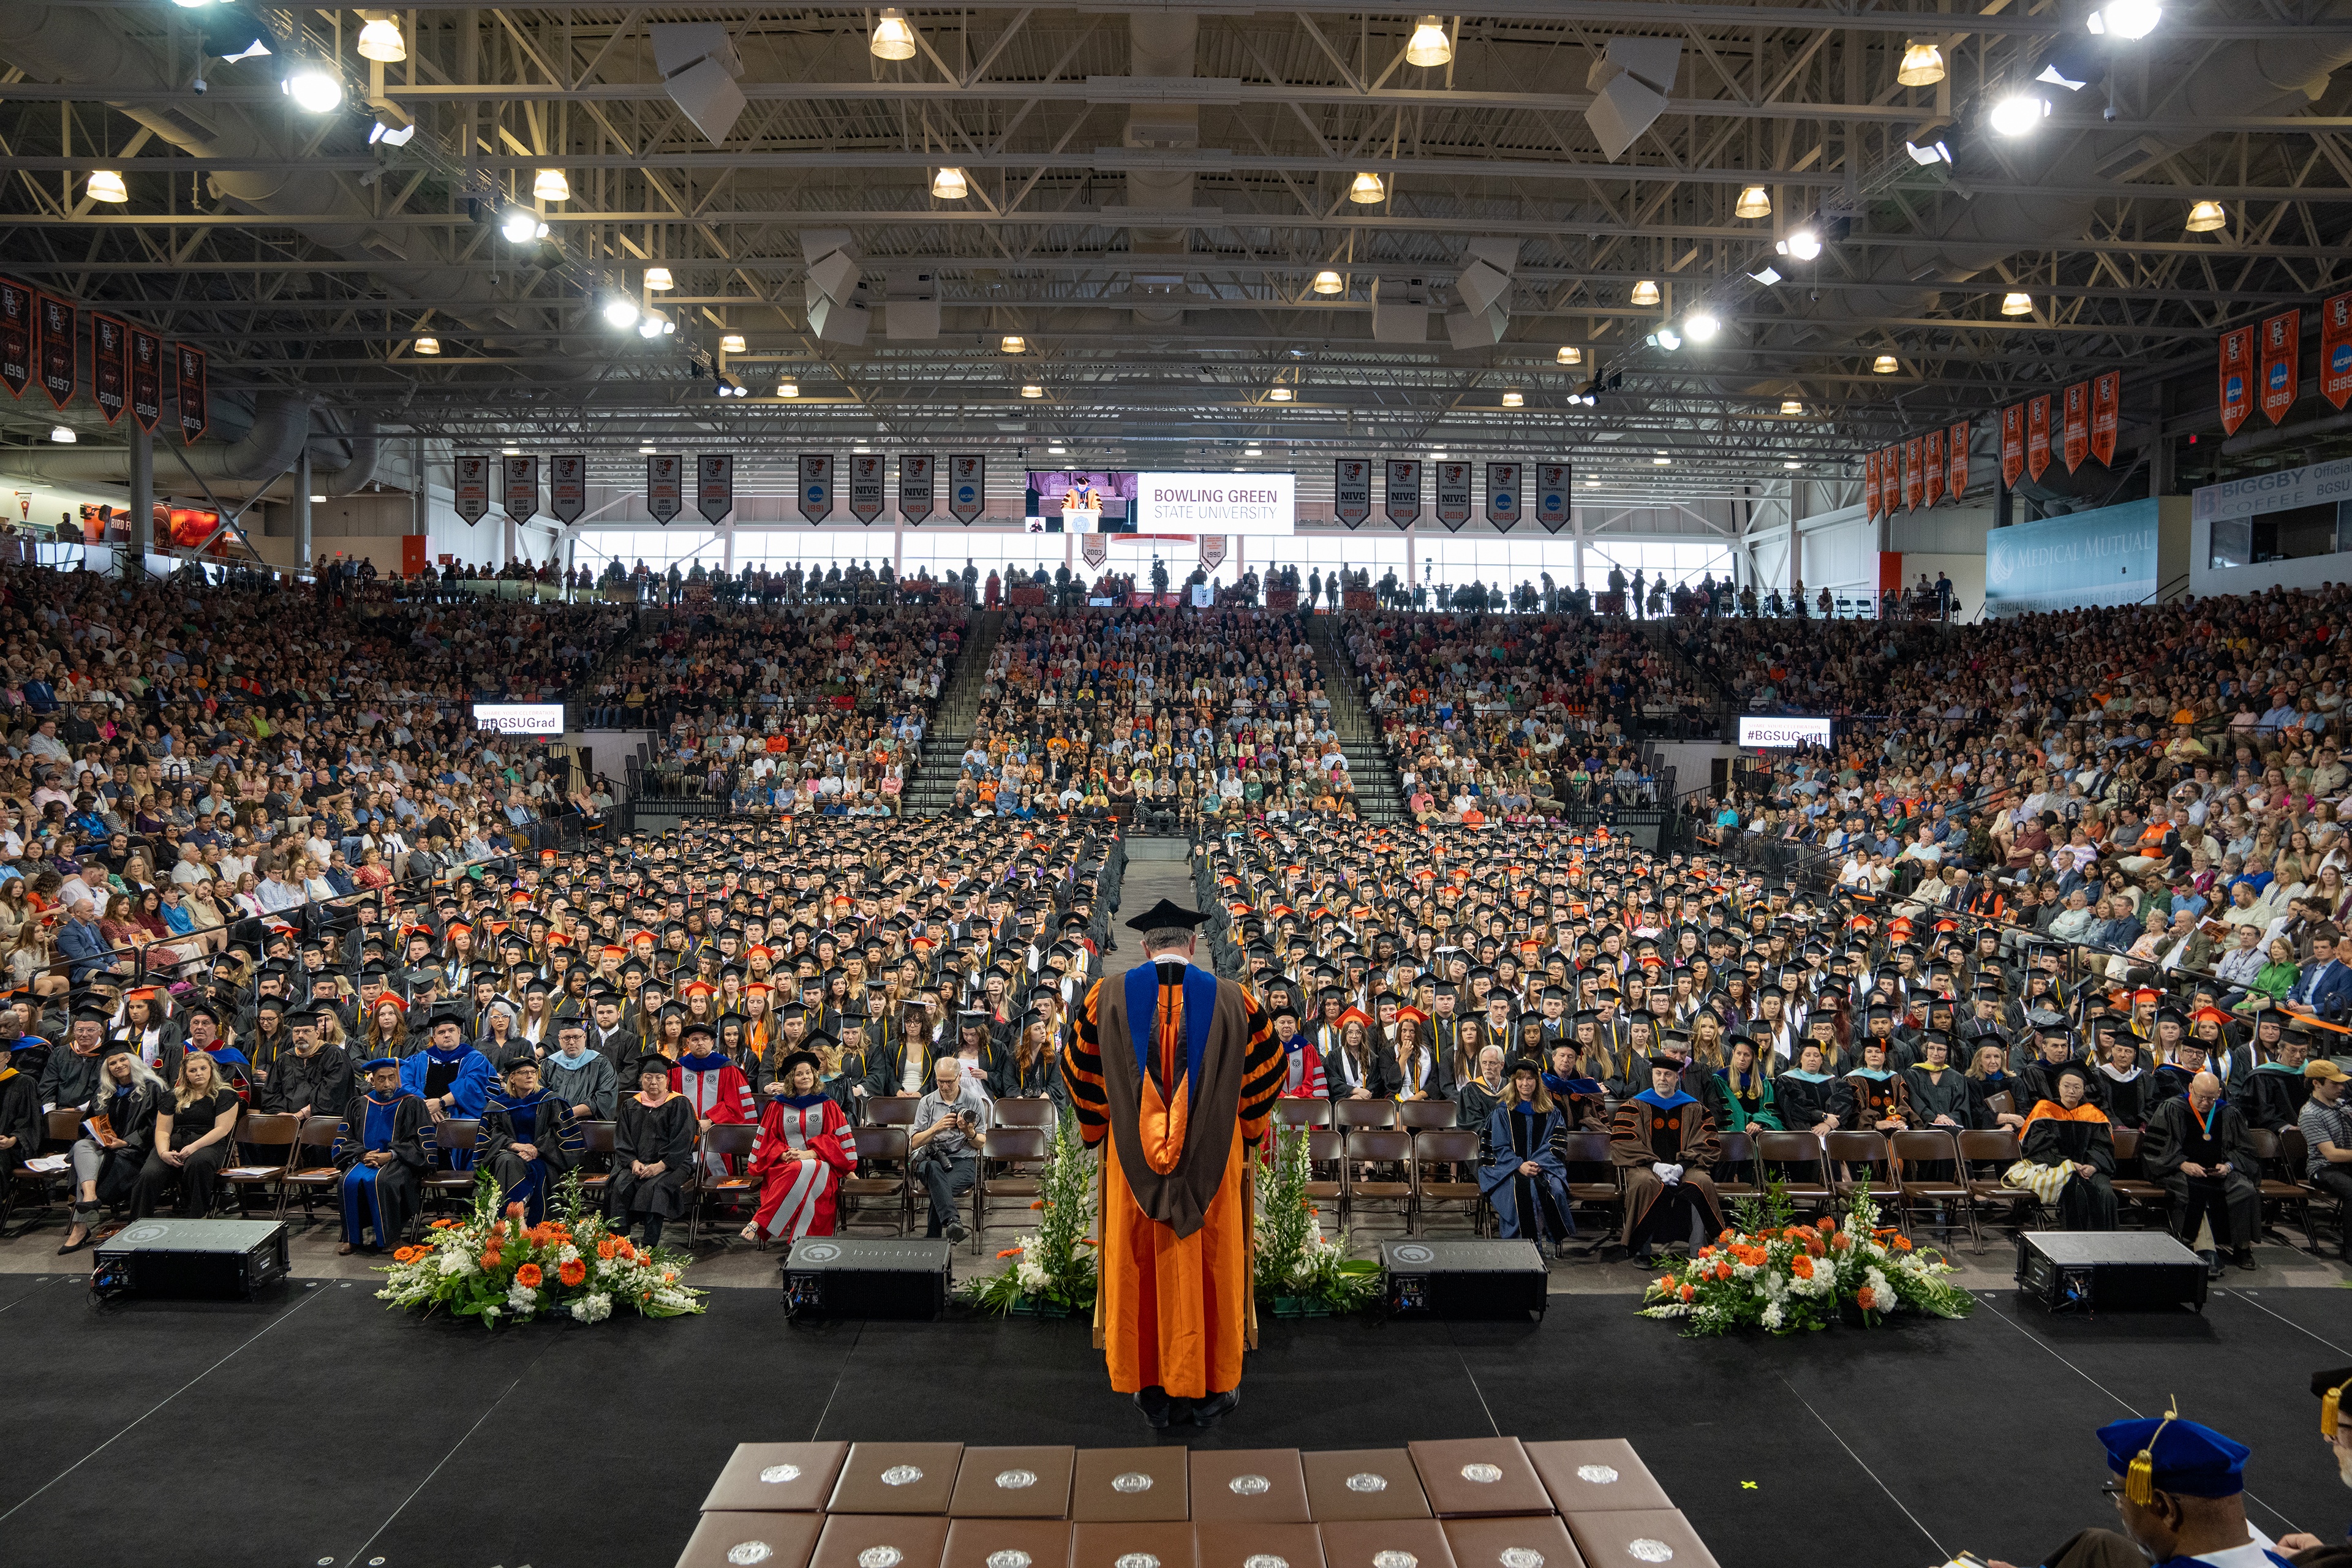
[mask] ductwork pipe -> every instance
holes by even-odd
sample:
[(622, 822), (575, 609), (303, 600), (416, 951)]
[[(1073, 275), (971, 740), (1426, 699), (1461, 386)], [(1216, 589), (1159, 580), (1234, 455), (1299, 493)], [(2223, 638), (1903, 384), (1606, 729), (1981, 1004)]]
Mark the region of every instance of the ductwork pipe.
[[(340, 469), (322, 486), (323, 493), (338, 498), (355, 494), (374, 479), (382, 443), (376, 432), (376, 421), (373, 414), (362, 412), (353, 416), (345, 441), (349, 456)], [(333, 459), (313, 450), (311, 456), (314, 473), (326, 470)]]
[[(310, 403), (304, 394), (271, 390), (257, 397), (253, 425), (242, 438), (229, 443), (207, 443), (182, 449), (160, 434), (155, 442), (154, 472), (158, 491), (184, 491), (190, 468), (206, 484), (240, 497), (274, 481), (292, 467), (308, 444)], [(131, 474), (129, 448), (62, 448), (10, 456), (10, 470), (58, 484), (128, 485)], [(358, 462), (345, 463), (346, 475), (361, 467)], [(366, 463), (372, 471), (373, 437)]]
[[(1131, 74), (1150, 78), (1189, 78), (1197, 75), (1198, 16), (1187, 12), (1136, 12), (1129, 16)], [(1198, 145), (1199, 107), (1181, 104), (1142, 104), (1131, 109), (1125, 140), (1129, 147), (1192, 148)], [(1129, 170), (1126, 178), (1129, 205), (1157, 211), (1181, 210), (1193, 206), (1195, 175), (1190, 172)], [(1190, 247), (1190, 226), (1136, 226), (1129, 231), (1130, 250), (1139, 272), (1150, 270), (1151, 255), (1182, 255)], [(1181, 324), (1185, 317), (1181, 307), (1138, 308), (1133, 313), (1138, 325), (1166, 327)]]

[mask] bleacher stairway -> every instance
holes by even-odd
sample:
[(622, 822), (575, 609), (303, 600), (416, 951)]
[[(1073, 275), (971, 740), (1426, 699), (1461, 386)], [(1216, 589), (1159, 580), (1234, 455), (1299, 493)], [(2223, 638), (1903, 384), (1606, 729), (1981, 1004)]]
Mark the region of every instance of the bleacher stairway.
[(1360, 817), (1374, 825), (1406, 821), (1405, 798), (1379, 728), (1363, 704), (1361, 681), (1339, 630), (1340, 616), (1317, 614), (1307, 617), (1307, 634), (1324, 689), (1332, 704), (1333, 724), (1348, 763)]
[(961, 773), (961, 757), (971, 741), (988, 666), (1004, 621), (1003, 611), (983, 611), (968, 619), (963, 643), (926, 734), (921, 765), (906, 791), (901, 810), (907, 818), (941, 816), (951, 805)]

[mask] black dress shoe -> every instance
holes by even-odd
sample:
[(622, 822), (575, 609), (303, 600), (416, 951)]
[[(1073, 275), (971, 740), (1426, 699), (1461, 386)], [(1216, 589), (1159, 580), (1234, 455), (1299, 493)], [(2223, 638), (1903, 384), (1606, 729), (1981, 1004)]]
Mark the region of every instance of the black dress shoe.
[(2259, 1268), (2252, 1247), (2238, 1248), (2232, 1255), (2231, 1260), (2233, 1265), (2242, 1270), (2252, 1271)]
[(1192, 1421), (1198, 1428), (1212, 1428), (1224, 1416), (1238, 1405), (1240, 1395), (1237, 1388), (1192, 1402)]
[(1161, 1386), (1154, 1385), (1137, 1392), (1132, 1397), (1135, 1404), (1151, 1427), (1156, 1430), (1165, 1429), (1170, 1424), (1171, 1414), (1171, 1402)]

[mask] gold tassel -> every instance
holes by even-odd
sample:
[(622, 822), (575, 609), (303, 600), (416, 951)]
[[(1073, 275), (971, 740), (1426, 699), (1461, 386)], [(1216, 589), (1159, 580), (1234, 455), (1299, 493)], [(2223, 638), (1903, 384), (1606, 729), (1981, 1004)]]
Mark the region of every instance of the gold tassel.
[(2329, 1389), (2323, 1397), (2320, 1425), (2323, 1437), (2329, 1442), (2335, 1441), (2338, 1429), (2341, 1396), (2347, 1384)]
[(2171, 1420), (2178, 1418), (2177, 1403), (2175, 1398), (2157, 1429), (2151, 1434), (2147, 1443), (2128, 1465), (2125, 1485), (2125, 1496), (2137, 1506), (2145, 1507), (2151, 1501), (2153, 1494), (2153, 1446)]

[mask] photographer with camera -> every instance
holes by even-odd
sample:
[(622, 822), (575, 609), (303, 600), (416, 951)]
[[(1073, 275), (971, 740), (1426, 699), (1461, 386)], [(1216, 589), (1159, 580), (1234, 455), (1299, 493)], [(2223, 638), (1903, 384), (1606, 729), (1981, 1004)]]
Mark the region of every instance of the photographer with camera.
[(992, 1119), (992, 1106), (977, 1077), (966, 1077), (957, 1057), (944, 1056), (934, 1064), (935, 1089), (919, 1100), (909, 1143), (913, 1152), (909, 1165), (929, 1193), (930, 1215), (927, 1235), (961, 1242), (971, 1231), (959, 1218), (959, 1198), (976, 1183), (981, 1145)]

